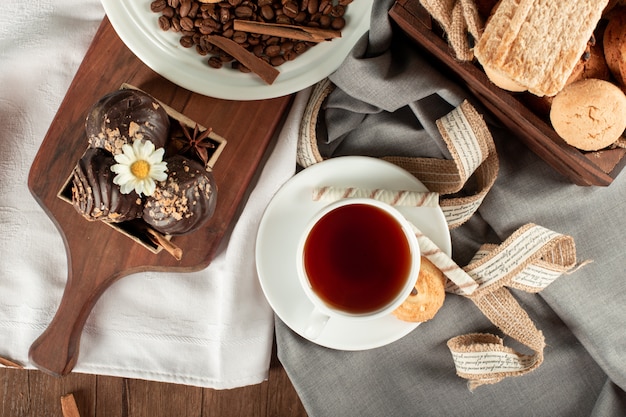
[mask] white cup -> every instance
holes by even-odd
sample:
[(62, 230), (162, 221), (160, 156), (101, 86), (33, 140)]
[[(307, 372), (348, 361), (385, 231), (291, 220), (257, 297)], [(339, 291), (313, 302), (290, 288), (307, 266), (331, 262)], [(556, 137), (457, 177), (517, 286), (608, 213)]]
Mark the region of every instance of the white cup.
[(420, 251), (417, 239), (409, 222), (396, 208), (377, 200), (364, 198), (348, 198), (328, 204), (310, 220), (300, 240), (297, 252), (297, 268), (300, 284), (314, 307), (310, 314), (306, 325), (305, 336), (312, 340), (319, 336), (330, 319), (341, 318), (350, 321), (372, 320), (392, 313), (410, 294), (415, 285), (420, 266)]

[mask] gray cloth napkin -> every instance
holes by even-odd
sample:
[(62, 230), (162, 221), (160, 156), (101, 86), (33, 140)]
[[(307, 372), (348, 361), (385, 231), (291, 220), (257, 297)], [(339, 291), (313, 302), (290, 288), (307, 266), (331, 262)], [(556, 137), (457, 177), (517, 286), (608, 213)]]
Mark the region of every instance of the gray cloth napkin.
[[(590, 264), (571, 274), (562, 276), (538, 295), (511, 291), (546, 337), (545, 359), (541, 367), (531, 373), (468, 391), (465, 380), (456, 376), (453, 361), (446, 344), (448, 338), (472, 332), (500, 333), (469, 299), (449, 294), (444, 305), (434, 319), (419, 326), (407, 336), (387, 346), (363, 352), (344, 352), (321, 347), (298, 336), (277, 318), (276, 326), (278, 353), (310, 416), (626, 416), (626, 258), (623, 251), (626, 246), (626, 172), (619, 176), (611, 186), (587, 188), (573, 185), (535, 155), (492, 119), (488, 119), (500, 159), (499, 177), (476, 215), (466, 224), (452, 232), (453, 258), (461, 265), (466, 265), (481, 243), (500, 243), (521, 225), (532, 222), (575, 238), (578, 260), (594, 260)], [(338, 71), (330, 77), (338, 87), (327, 100), (323, 122), (320, 126), (320, 149), (325, 158), (346, 155), (398, 155), (448, 157), (433, 122), (466, 99), (473, 101), (469, 93), (437, 72), (410, 41), (393, 28), (386, 13), (394, 1), (375, 1), (370, 33), (360, 41)], [(505, 344), (515, 346), (514, 341), (505, 336)]]

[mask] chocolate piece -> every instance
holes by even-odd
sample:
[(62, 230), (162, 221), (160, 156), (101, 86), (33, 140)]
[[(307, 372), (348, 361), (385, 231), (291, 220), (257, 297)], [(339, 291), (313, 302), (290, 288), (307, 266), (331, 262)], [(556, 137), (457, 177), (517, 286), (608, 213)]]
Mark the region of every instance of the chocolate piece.
[(79, 161), (73, 172), (72, 185), (72, 202), (76, 210), (90, 221), (101, 220), (109, 222), (119, 222), (139, 218), (142, 214), (143, 207), (141, 198), (133, 191), (128, 194), (121, 194), (119, 186), (112, 183), (115, 175), (109, 168), (115, 163), (114, 158), (105, 150), (98, 148), (89, 148)]
[(144, 207), (143, 216), (144, 221), (161, 233), (176, 235), (185, 234), (197, 230), (214, 214), (217, 198), (217, 189), (214, 178), (211, 172), (206, 170), (197, 162), (178, 155), (166, 160), (168, 169), (168, 177), (165, 181), (157, 182), (156, 190), (152, 195), (146, 198)]
[(168, 137), (170, 121), (165, 109), (150, 95), (141, 91), (130, 89), (122, 89), (110, 93), (104, 96), (93, 105), (86, 119), (85, 127), (90, 147), (105, 149), (115, 155), (121, 153), (122, 145), (127, 143), (132, 144), (133, 140), (143, 139), (152, 141), (156, 148), (164, 147)]

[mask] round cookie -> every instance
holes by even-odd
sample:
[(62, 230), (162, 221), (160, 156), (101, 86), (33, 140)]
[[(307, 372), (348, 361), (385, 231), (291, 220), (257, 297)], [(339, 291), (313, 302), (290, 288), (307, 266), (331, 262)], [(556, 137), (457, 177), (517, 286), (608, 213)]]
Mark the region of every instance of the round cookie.
[(558, 135), (570, 145), (585, 151), (595, 151), (606, 147), (617, 141), (626, 128), (626, 96), (619, 87), (607, 81), (596, 79), (586, 79), (568, 85), (553, 98), (550, 114), (550, 119), (553, 127)]
[(167, 165), (168, 177), (165, 181), (157, 182), (155, 191), (153, 195), (146, 197), (142, 217), (145, 222), (161, 233), (172, 235), (180, 235), (192, 232), (199, 228), (211, 218), (215, 210), (217, 198), (217, 188), (213, 174), (195, 161), (182, 156), (178, 155), (166, 159)]
[(122, 145), (131, 144), (136, 140), (149, 140), (153, 142), (156, 148), (164, 147), (169, 135), (170, 124), (169, 117), (162, 105), (150, 95), (139, 90), (129, 89), (120, 89), (112, 92), (102, 97), (92, 106), (85, 120), (85, 129), (90, 147), (105, 149), (114, 155), (122, 153)]
[(445, 298), (445, 285), (446, 279), (443, 273), (430, 261), (426, 257), (422, 256), (418, 278), (416, 282), (415, 289), (411, 294), (393, 313), (400, 320), (411, 322), (423, 322), (432, 319), (442, 306)]
[(140, 196), (133, 191), (128, 194), (122, 194), (118, 186), (113, 183), (114, 174), (110, 169), (115, 163), (114, 158), (105, 150), (98, 148), (89, 148), (81, 158), (74, 169), (72, 179), (72, 202), (76, 210), (88, 220), (92, 221), (99, 220), (115, 223), (140, 218), (143, 212), (143, 203)]
[(611, 12), (603, 37), (603, 44), (606, 61), (611, 73), (622, 87), (626, 87), (626, 8), (617, 8)]

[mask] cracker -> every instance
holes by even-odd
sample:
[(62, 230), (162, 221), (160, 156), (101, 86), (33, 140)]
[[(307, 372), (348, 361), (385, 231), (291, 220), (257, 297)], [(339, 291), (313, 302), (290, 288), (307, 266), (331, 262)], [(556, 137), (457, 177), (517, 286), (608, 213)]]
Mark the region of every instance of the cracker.
[(411, 322), (423, 322), (432, 319), (442, 306), (445, 298), (445, 283), (446, 279), (443, 273), (430, 261), (426, 257), (422, 256), (420, 269), (414, 292), (392, 313), (400, 320)]

